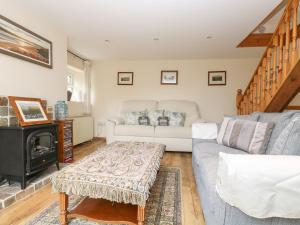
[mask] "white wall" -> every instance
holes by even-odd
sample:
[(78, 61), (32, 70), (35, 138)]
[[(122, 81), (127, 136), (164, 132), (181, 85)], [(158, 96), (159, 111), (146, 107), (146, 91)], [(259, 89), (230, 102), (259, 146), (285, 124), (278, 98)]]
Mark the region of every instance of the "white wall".
[(38, 15), (19, 4), (15, 3), (17, 1), (1, 0), (0, 14), (38, 34), (52, 42), (53, 46), (53, 69), (46, 68), (32, 63), (9, 56), (0, 53), (0, 95), (11, 95), (29, 97), (36, 97), (48, 100), (48, 103), (52, 105), (58, 100), (66, 100), (66, 89), (67, 83), (66, 79), (67, 69), (67, 35), (58, 30), (41, 15)]
[(295, 96), (295, 97), (291, 102), (289, 105), (292, 106), (300, 106), (300, 92), (299, 94)]
[[(95, 129), (97, 129), (97, 123), (104, 123), (107, 117), (117, 116), (119, 109), (120, 103), (125, 100), (136, 99), (152, 99), (156, 100), (169, 99), (186, 99), (198, 102), (202, 118), (208, 121), (220, 121), (224, 114), (236, 114), (236, 108), (235, 104), (236, 90), (239, 88), (245, 88), (249, 81), (259, 60), (253, 57), (252, 59), (237, 59), (193, 60), (173, 60), (165, 61), (161, 60), (145, 61), (111, 61), (93, 62), (92, 77), (92, 95), (93, 113), (96, 125)], [(227, 70), (227, 86), (208, 86), (208, 71), (214, 71), (217, 70)], [(179, 70), (179, 84), (175, 86), (160, 85), (160, 74), (161, 70)], [(117, 72), (125, 71), (134, 72), (134, 86), (117, 86)]]

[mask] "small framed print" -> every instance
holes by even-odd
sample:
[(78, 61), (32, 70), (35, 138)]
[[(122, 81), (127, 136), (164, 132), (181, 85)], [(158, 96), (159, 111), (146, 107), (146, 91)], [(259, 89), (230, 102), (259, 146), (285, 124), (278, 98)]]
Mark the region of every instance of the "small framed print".
[(208, 74), (208, 84), (209, 86), (222, 85), (226, 85), (226, 71), (209, 71)]
[(11, 105), (12, 105), (13, 109), (17, 116), (21, 125), (21, 126), (25, 126), (37, 124), (46, 124), (51, 122), (47, 116), (47, 115), (42, 105), (42, 103), (41, 99), (35, 98), (26, 98), (22, 97), (8, 96), (9, 100)]
[(168, 70), (165, 70), (161, 71), (161, 84), (164, 85), (177, 85), (178, 83), (178, 71), (172, 70), (172, 71), (170, 70), (166, 71)]
[(133, 74), (135, 73), (131, 72), (118, 72), (118, 83), (116, 84), (121, 85), (133, 85)]

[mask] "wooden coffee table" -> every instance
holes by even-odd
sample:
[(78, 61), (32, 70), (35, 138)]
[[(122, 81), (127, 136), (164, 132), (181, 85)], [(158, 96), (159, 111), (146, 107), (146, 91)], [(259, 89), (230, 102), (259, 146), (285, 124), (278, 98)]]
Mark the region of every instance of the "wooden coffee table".
[(96, 199), (86, 198), (74, 209), (69, 212), (67, 211), (68, 203), (68, 196), (64, 193), (60, 193), (60, 221), (62, 225), (68, 224), (68, 219), (75, 218), (80, 218), (97, 222), (114, 224), (118, 224), (143, 225), (145, 216), (144, 211), (144, 206), (140, 206), (128, 204), (120, 203), (113, 203), (110, 201), (102, 199)]
[[(132, 225), (143, 225), (145, 216), (145, 205), (159, 169), (161, 159), (165, 150), (165, 145), (155, 143), (135, 142), (115, 142), (100, 149), (81, 160), (55, 173), (52, 178), (52, 187), (55, 192), (59, 192), (60, 200), (60, 220), (62, 225), (68, 224), (68, 219), (73, 218), (81, 218), (98, 222), (116, 224), (124, 223)], [(86, 197), (75, 209), (68, 212), (68, 199), (69, 195), (76, 195)]]

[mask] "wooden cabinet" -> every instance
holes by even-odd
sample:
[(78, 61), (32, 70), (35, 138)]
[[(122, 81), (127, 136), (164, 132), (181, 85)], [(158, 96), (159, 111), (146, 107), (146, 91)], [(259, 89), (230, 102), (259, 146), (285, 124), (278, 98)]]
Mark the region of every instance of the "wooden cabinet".
[(71, 119), (66, 119), (64, 120), (58, 120), (54, 121), (58, 124), (58, 156), (59, 162), (64, 163), (68, 163), (73, 161), (73, 120)]

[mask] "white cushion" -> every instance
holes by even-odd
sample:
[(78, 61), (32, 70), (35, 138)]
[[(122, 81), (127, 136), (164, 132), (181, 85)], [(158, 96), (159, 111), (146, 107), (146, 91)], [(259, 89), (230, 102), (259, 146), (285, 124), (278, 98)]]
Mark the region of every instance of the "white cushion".
[(157, 107), (157, 101), (151, 100), (131, 100), (129, 101), (124, 101), (121, 106), (121, 110), (120, 112), (122, 116), (128, 112), (139, 111), (151, 110), (155, 110)]
[(134, 136), (149, 137), (154, 136), (154, 128), (153, 126), (135, 125), (119, 125), (115, 126), (115, 135), (122, 136)]
[(158, 126), (156, 127), (155, 128), (155, 137), (164, 138), (184, 138), (191, 139), (192, 137), (192, 131), (191, 127), (178, 127), (162, 126)]
[(185, 113), (186, 118), (185, 122), (185, 126), (191, 126), (193, 122), (199, 118), (200, 118), (200, 116), (197, 104), (196, 103), (192, 101), (182, 100), (164, 100), (158, 102), (158, 109), (161, 109), (174, 112), (181, 112)]
[(219, 153), (219, 164), (217, 176), (216, 188), (217, 192), (221, 198), (230, 205), (238, 208), (249, 216), (260, 218), (280, 217), (287, 218), (300, 218), (300, 156), (274, 155), (236, 155), (223, 153)]
[(215, 123), (194, 123), (192, 126), (192, 138), (199, 139), (216, 139), (217, 137), (218, 131), (217, 124)]

